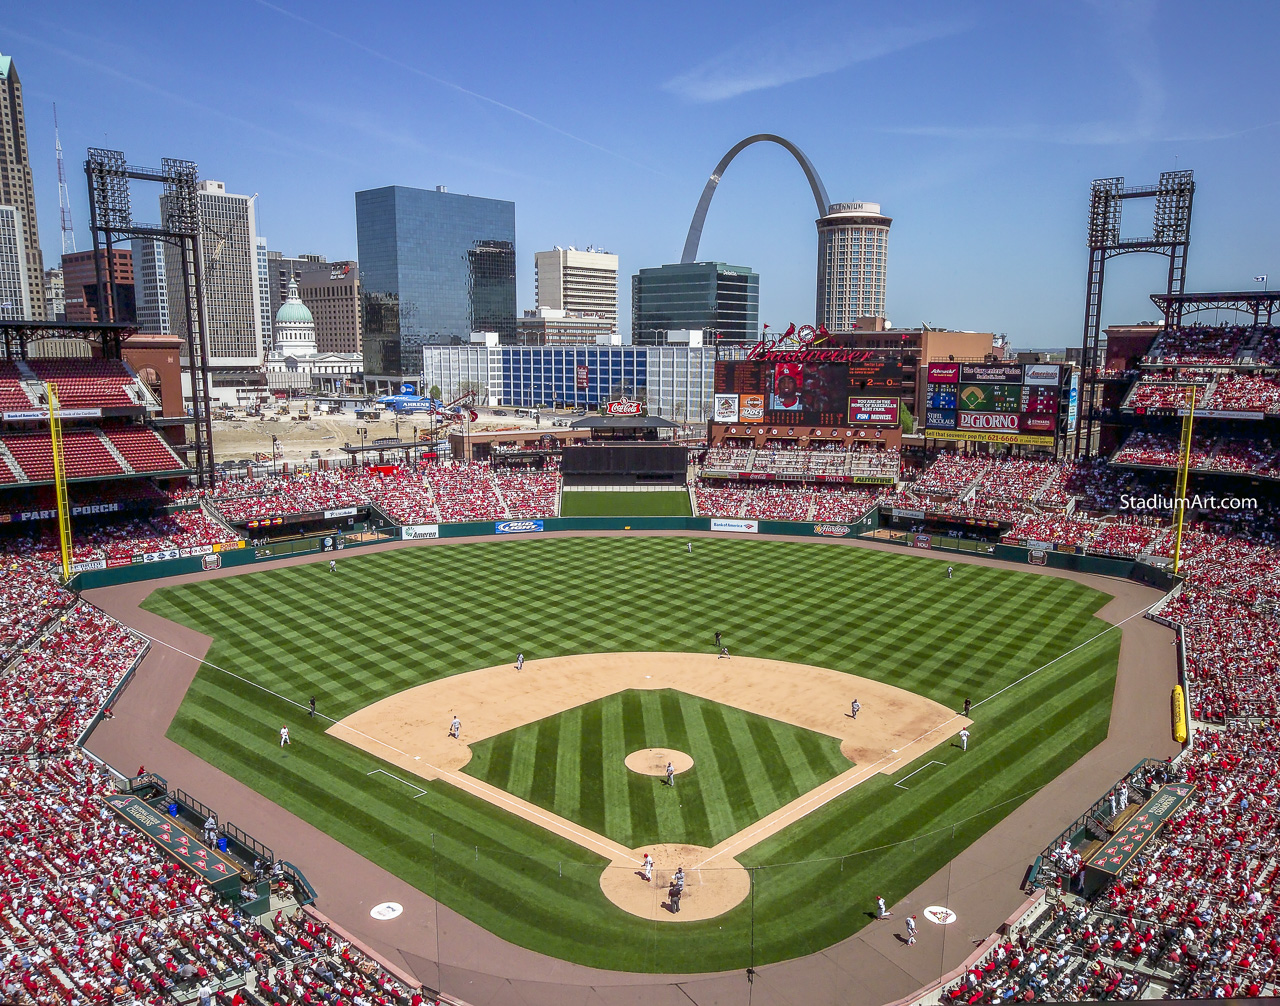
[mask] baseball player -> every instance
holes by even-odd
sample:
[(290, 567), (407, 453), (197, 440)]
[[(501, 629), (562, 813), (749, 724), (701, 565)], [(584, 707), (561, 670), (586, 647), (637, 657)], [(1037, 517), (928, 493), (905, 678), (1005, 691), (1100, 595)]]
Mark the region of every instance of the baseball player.
[(947, 578), (950, 579), (953, 577), (953, 567), (949, 566), (947, 568)]
[(654, 862), (650, 854), (647, 851), (643, 856), (642, 869), (646, 882), (651, 882)]
[(889, 917), (892, 913), (887, 908), (886, 903), (882, 896), (876, 896), (877, 912), (877, 918), (881, 919)]
[(855, 698), (851, 704), (851, 718), (855, 720), (861, 708), (860, 702)]
[(282, 747), (287, 744), (291, 746), (291, 742), (287, 725), (282, 725), (280, 732), (280, 746)]
[(731, 659), (730, 656), (729, 651), (727, 646), (721, 646), (719, 654), (717, 659), (723, 658), (727, 659)]
[(451, 738), (458, 739), (460, 735), (461, 723), (459, 717), (455, 714), (452, 719), (449, 734)]
[(967, 745), (970, 734), (967, 728), (962, 728), (959, 733), (959, 738), (961, 742), (962, 751), (967, 751)]
[(666, 769), (666, 775), (667, 785), (673, 788), (675, 783), (674, 781), (675, 771), (672, 763), (668, 762)]
[(691, 541), (687, 543), (687, 548), (688, 554), (692, 554), (692, 543)]
[(517, 671), (523, 670), (522, 669), (524, 661), (524, 656), (522, 652), (517, 655), (515, 667)]
[(331, 573), (336, 571), (336, 559), (329, 559), (329, 568)]
[(916, 923), (916, 916), (913, 915), (908, 917), (906, 921), (907, 939), (907, 945), (914, 945), (916, 941), (917, 924)]

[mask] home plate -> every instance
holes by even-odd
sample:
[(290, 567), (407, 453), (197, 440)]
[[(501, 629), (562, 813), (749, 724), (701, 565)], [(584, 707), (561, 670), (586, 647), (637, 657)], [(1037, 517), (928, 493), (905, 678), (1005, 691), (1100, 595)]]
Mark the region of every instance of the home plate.
[(386, 902), (375, 906), (370, 912), (371, 917), (381, 921), (385, 921), (393, 919), (401, 915), (403, 911), (403, 905), (393, 902)]

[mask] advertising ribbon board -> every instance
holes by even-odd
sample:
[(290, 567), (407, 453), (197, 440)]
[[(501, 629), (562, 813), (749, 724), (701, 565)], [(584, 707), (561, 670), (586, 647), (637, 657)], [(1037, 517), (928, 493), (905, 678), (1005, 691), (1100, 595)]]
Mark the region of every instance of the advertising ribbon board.
[(239, 868), (184, 832), (174, 820), (159, 813), (139, 798), (128, 794), (112, 794), (102, 798), (109, 806), (185, 866), (201, 875), (206, 881), (221, 893), (239, 886)]
[(1119, 875), (1158, 832), (1161, 826), (1181, 809), (1195, 789), (1192, 783), (1173, 783), (1162, 786), (1143, 807), (1088, 860), (1087, 864), (1090, 868), (1112, 875)]
[(758, 521), (752, 520), (740, 520), (712, 518), (710, 522), (710, 531), (721, 531), (747, 533), (757, 533), (759, 528)]
[(930, 438), (954, 440), (969, 440), (977, 442), (1009, 443), (1052, 447), (1056, 439), (1052, 436), (998, 432), (983, 432), (967, 430), (950, 431), (929, 428), (925, 435)]

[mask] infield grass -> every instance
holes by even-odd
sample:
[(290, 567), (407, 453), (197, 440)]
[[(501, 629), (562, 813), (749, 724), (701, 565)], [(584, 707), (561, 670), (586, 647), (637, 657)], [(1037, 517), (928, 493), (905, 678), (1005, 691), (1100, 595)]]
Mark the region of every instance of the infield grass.
[(660, 491), (644, 492), (584, 490), (561, 492), (561, 517), (602, 516), (691, 516), (692, 512), (687, 491)]
[[(564, 959), (607, 969), (688, 973), (740, 968), (761, 963), (819, 951), (866, 924), (877, 893), (893, 903), (1106, 737), (1120, 635), (1093, 615), (1108, 596), (1069, 580), (927, 557), (815, 543), (703, 538), (689, 555), (681, 538), (605, 537), (448, 544), (345, 556), (332, 574), (323, 555), (307, 564), (159, 589), (144, 606), (214, 637), (213, 645), (169, 731), (170, 737), (370, 859), (507, 940)], [(510, 661), (518, 650), (530, 658), (600, 651), (711, 651), (716, 629), (738, 654), (820, 665), (883, 680), (958, 709), (966, 696), (978, 703), (1038, 668), (1044, 669), (975, 708), (969, 752), (943, 745), (891, 776), (874, 777), (738, 857), (754, 874), (754, 919), (746, 903), (711, 921), (670, 925), (642, 921), (607, 902), (598, 886), (604, 859), (440, 781), (419, 798), (388, 775), (368, 775), (383, 762), (323, 732), (329, 720), (310, 720), (297, 704), (315, 694), (320, 714), (336, 718), (426, 680)], [(902, 790), (892, 784), (932, 760), (947, 762), (925, 768)], [(279, 723), (289, 722), (294, 744), (280, 752)], [(763, 786), (754, 767), (745, 784)]]
[[(472, 744), (473, 757), (463, 771), (631, 848), (659, 842), (693, 844), (709, 848), (853, 766), (841, 753), (839, 739), (673, 690), (647, 691), (627, 690)], [(693, 759), (693, 768), (679, 775), (675, 787), (668, 787), (665, 778), (638, 774), (625, 767), (627, 754), (654, 746), (682, 751)]]

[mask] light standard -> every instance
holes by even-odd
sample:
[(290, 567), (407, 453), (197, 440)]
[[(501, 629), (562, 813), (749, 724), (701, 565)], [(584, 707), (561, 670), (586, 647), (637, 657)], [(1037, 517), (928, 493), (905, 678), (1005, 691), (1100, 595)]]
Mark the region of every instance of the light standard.
[(272, 468), (273, 476), (277, 475), (276, 465), (276, 461), (279, 448), (279, 441), (277, 436), (272, 435)]
[(356, 431), (361, 436), (361, 447), (360, 466), (363, 466), (365, 459), (364, 449), (365, 445), (365, 441), (368, 431), (367, 427), (358, 427)]

